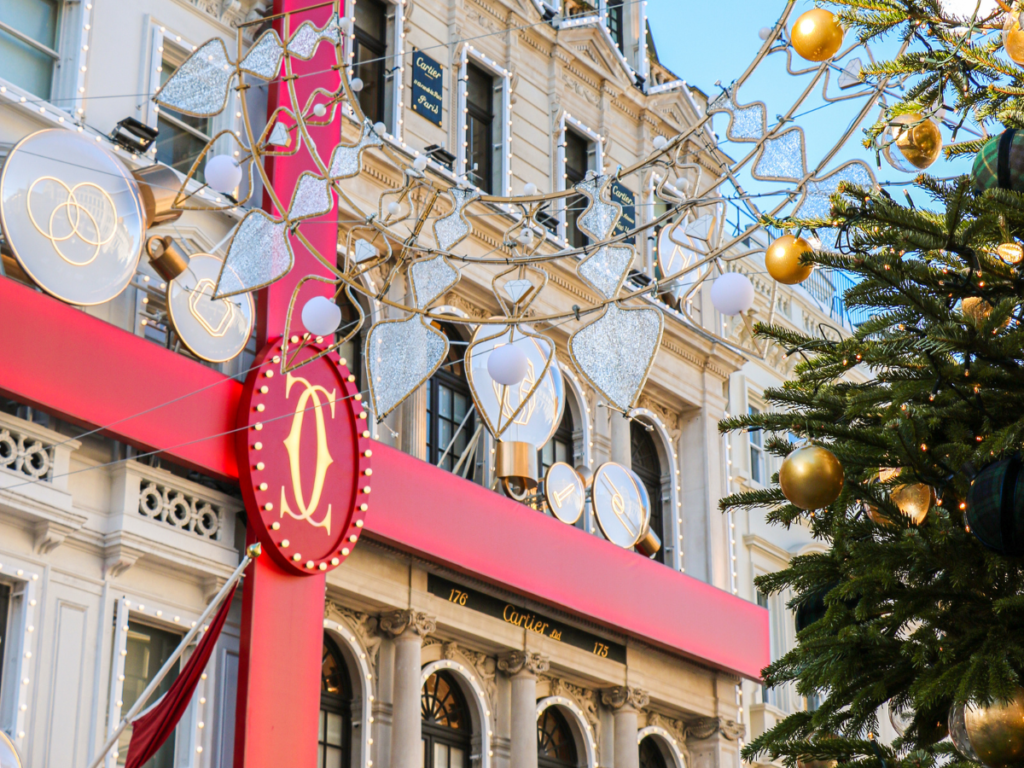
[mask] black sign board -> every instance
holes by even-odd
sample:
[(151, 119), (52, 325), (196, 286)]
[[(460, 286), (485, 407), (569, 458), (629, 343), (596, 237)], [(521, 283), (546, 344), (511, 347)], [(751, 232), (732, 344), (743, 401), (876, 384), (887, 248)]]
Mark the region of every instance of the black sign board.
[(414, 51), (412, 62), (412, 110), (438, 126), (442, 125), (443, 85), (443, 68), (441, 64), (419, 51)]
[[(636, 217), (635, 194), (619, 181), (612, 181), (608, 187), (611, 201), (622, 205), (622, 214), (611, 235), (616, 236), (635, 229), (637, 225)], [(630, 237), (623, 242), (635, 244), (635, 237)]]
[(494, 597), (462, 586), (432, 574), (428, 574), (428, 592), (455, 605), (463, 607), (497, 618), (514, 625), (545, 636), (553, 640), (582, 649), (596, 656), (626, 664), (626, 646), (617, 644)]

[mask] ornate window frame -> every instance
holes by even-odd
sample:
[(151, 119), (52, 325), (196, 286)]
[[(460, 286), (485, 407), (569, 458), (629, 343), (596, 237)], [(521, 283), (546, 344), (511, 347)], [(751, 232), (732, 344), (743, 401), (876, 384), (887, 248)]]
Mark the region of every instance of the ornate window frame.
[(549, 707), (558, 707), (567, 718), (577, 740), (577, 754), (584, 756), (584, 768), (597, 768), (597, 748), (596, 739), (593, 728), (578, 705), (566, 696), (554, 695), (539, 699), (536, 706), (536, 716), (538, 720)]

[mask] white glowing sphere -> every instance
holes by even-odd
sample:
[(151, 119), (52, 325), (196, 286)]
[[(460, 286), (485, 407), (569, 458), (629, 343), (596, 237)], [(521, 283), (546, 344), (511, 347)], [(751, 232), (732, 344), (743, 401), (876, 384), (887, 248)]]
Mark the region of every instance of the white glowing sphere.
[(327, 108), (325, 104), (319, 103), (313, 107), (313, 112), (315, 116), (320, 117), (324, 117), (327, 113)]
[(753, 305), (755, 294), (753, 285), (747, 276), (741, 273), (725, 273), (714, 280), (711, 290), (711, 301), (715, 308), (724, 315), (733, 316), (749, 310)]
[(328, 336), (334, 333), (340, 325), (342, 320), (341, 308), (330, 299), (324, 296), (316, 296), (307, 301), (303, 307), (301, 317), (303, 324), (309, 332), (315, 336)]
[(238, 187), (242, 178), (242, 170), (232, 157), (228, 155), (217, 155), (207, 160), (204, 171), (207, 185), (212, 189), (221, 193), (231, 193)]
[(385, 123), (381, 122), (374, 123), (373, 129), (377, 135), (383, 137), (387, 132), (387, 127)]
[(425, 171), (428, 165), (428, 157), (425, 155), (418, 155), (413, 162), (413, 168), (421, 173)]
[(529, 196), (533, 196), (537, 194), (538, 190), (537, 185), (531, 182), (524, 185), (524, 195)]
[(533, 231), (530, 229), (523, 229), (518, 236), (518, 240), (522, 243), (528, 243), (532, 242), (534, 235)]
[(353, 92), (359, 92), (364, 88), (364, 84), (361, 78), (355, 77), (350, 80), (350, 86)]
[(401, 211), (401, 205), (397, 202), (393, 201), (388, 204), (387, 208), (388, 212), (391, 216), (398, 216)]
[(954, 16), (965, 19), (970, 19), (977, 9), (976, 19), (983, 19), (990, 16), (999, 9), (997, 0), (981, 0), (979, 8), (978, 0), (940, 0), (940, 8), (945, 16)]
[(487, 358), (487, 370), (493, 380), (504, 386), (515, 386), (524, 380), (527, 374), (529, 362), (526, 354), (517, 344), (505, 344), (494, 349)]
[(763, 41), (767, 40), (770, 36), (773, 30), (769, 27), (763, 27), (758, 31), (759, 38)]
[(664, 149), (668, 143), (668, 139), (665, 137), (660, 135), (655, 137), (653, 142), (655, 149), (660, 150)]

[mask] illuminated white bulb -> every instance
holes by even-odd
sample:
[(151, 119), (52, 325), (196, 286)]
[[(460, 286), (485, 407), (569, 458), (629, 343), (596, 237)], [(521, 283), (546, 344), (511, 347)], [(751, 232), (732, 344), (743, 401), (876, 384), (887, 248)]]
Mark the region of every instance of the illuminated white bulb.
[(514, 386), (523, 381), (527, 374), (529, 363), (527, 356), (516, 344), (504, 344), (494, 349), (487, 359), (487, 370), (491, 377), (499, 384), (506, 386)]
[(653, 142), (655, 149), (660, 150), (664, 149), (667, 146), (668, 142), (667, 138), (659, 135), (655, 137)]
[(230, 155), (217, 155), (207, 161), (205, 167), (205, 178), (208, 186), (218, 192), (223, 193), (229, 193), (236, 189), (241, 181), (242, 171), (240, 167)]
[(389, 203), (387, 208), (388, 212), (391, 216), (398, 216), (401, 211), (401, 205), (397, 202), (393, 201)]
[(324, 117), (327, 113), (327, 106), (321, 103), (317, 103), (313, 108), (313, 112), (315, 116), (320, 117)]
[(387, 126), (382, 122), (378, 122), (374, 124), (373, 128), (375, 132), (378, 136), (384, 136), (387, 132)]
[(531, 182), (524, 185), (524, 194), (527, 196), (533, 196), (537, 194), (538, 190), (537, 185)]
[(421, 173), (425, 171), (427, 167), (428, 163), (428, 157), (425, 155), (417, 156), (413, 162), (414, 169)]
[(350, 80), (350, 86), (353, 92), (359, 92), (364, 88), (364, 84), (361, 78), (355, 77)]
[(333, 334), (340, 325), (342, 318), (341, 308), (334, 302), (325, 296), (316, 296), (307, 301), (302, 310), (302, 321), (307, 330), (317, 336), (328, 336)]
[(769, 27), (763, 27), (759, 30), (758, 37), (763, 41), (767, 40), (770, 36), (773, 30)]

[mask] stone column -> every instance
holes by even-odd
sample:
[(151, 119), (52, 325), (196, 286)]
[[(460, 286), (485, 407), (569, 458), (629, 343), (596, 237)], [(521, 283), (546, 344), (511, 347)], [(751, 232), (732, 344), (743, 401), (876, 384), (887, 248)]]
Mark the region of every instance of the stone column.
[(510, 768), (536, 768), (538, 761), (538, 745), (536, 703), (536, 674), (549, 670), (550, 664), (548, 658), (540, 654), (527, 651), (513, 651), (499, 658), (498, 665), (499, 669), (511, 678), (511, 753)]
[(602, 703), (614, 711), (614, 768), (639, 768), (639, 746), (637, 738), (638, 728), (638, 711), (649, 703), (649, 696), (647, 692), (637, 688), (621, 686), (602, 691)]
[(393, 705), (390, 752), (391, 766), (401, 768), (419, 765), (422, 758), (421, 681), (420, 683), (422, 639), (436, 630), (436, 619), (418, 611), (412, 610), (400, 610), (381, 615), (380, 629), (394, 640)]
[(617, 411), (609, 409), (611, 424), (611, 460), (626, 467), (631, 469), (631, 424), (630, 420)]

